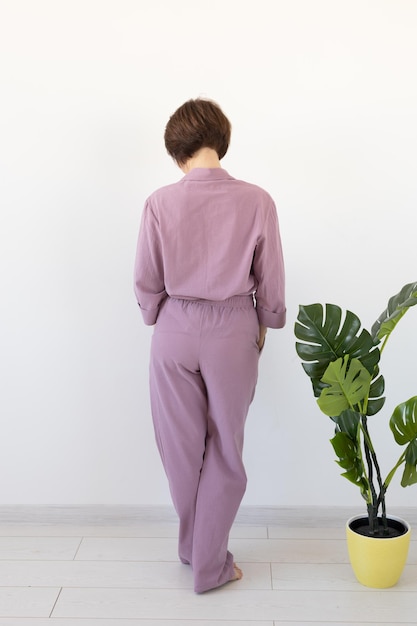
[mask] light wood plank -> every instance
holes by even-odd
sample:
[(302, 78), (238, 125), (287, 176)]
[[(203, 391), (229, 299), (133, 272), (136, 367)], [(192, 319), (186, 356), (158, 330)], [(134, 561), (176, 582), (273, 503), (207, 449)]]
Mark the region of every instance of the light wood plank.
[[(29, 586), (38, 587), (56, 586), (63, 587), (140, 588), (182, 589), (193, 590), (192, 570), (179, 562), (173, 563), (165, 562), (67, 561), (34, 562), (28, 561), (5, 561), (0, 563), (0, 587), (25, 587)], [(244, 572), (244, 577), (240, 583), (241, 587), (247, 589), (272, 589), (270, 565), (266, 563), (239, 563)]]
[(9, 587), (0, 589), (0, 617), (45, 617), (49, 616), (60, 592), (60, 588), (15, 588)]
[[(230, 539), (230, 549), (238, 562), (257, 562), (261, 563), (276, 562), (327, 563), (342, 562), (347, 562), (348, 558), (345, 540), (321, 540), (249, 539)], [(163, 538), (159, 539), (127, 538), (84, 538), (76, 557), (77, 560), (101, 560), (160, 561), (177, 561), (177, 540)]]
[(99, 561), (103, 560), (118, 561), (157, 561), (178, 562), (177, 540), (166, 538), (93, 538), (89, 537), (83, 539), (75, 560), (80, 560)]
[[(283, 590), (306, 590), (351, 591), (364, 591), (364, 589), (357, 581), (350, 564), (278, 564), (274, 563), (271, 565), (272, 573), (273, 588)], [(417, 565), (411, 565), (407, 564), (399, 582), (395, 587), (386, 590), (387, 592), (396, 591), (408, 591), (415, 592), (417, 585)]]
[(0, 560), (69, 560), (73, 559), (80, 544), (81, 538), (41, 537), (0, 537)]
[(249, 591), (239, 590), (238, 583), (232, 583), (221, 589), (201, 595), (174, 590), (143, 590), (63, 589), (53, 612), (53, 617), (83, 618), (158, 619), (196, 620), (200, 619), (213, 620), (260, 620), (304, 622), (318, 622), (322, 624), (331, 621), (371, 622), (381, 624), (395, 622), (400, 614), (403, 622), (414, 622), (416, 613), (415, 594), (395, 591), (390, 593), (374, 590), (364, 592), (320, 591)]
[[(277, 621), (273, 622), (271, 621), (223, 620), (153, 620), (132, 619), (127, 620), (113, 619), (83, 619), (53, 618), (49, 619), (43, 618), (8, 618), (4, 619), (0, 618), (0, 626), (236, 626), (317, 626), (318, 622), (306, 621)], [(327, 622), (320, 622), (318, 626), (375, 626), (375, 623), (368, 622), (325, 621)], [(415, 622), (400, 622), (386, 622), (383, 626), (415, 626)]]
[[(178, 620), (172, 619), (156, 620), (128, 619), (130, 620), (110, 619), (81, 619), (53, 618), (49, 619), (37, 618), (17, 618), (0, 619), (0, 626), (125, 626), (159, 626), (274, 626), (273, 621), (233, 620), (229, 620), (225, 621), (221, 620)], [(290, 626), (294, 626), (293, 622)]]
[(268, 526), (268, 539), (321, 539), (325, 540), (332, 539), (345, 540), (346, 536), (345, 529), (344, 527), (336, 528), (290, 528), (286, 527)]
[(348, 557), (346, 543), (344, 540), (275, 539), (263, 540), (251, 539), (230, 540), (230, 549), (234, 555), (237, 561), (252, 562), (302, 563), (343, 563), (348, 562)]
[[(0, 525), (0, 537), (78, 537), (112, 537), (116, 538), (121, 537), (178, 538), (179, 525), (175, 522), (145, 522), (128, 525), (79, 525), (57, 524), (51, 525), (39, 524), (35, 525), (23, 524), (4, 524)], [(268, 534), (267, 526), (241, 524), (232, 526), (230, 536), (237, 538), (267, 538)]]

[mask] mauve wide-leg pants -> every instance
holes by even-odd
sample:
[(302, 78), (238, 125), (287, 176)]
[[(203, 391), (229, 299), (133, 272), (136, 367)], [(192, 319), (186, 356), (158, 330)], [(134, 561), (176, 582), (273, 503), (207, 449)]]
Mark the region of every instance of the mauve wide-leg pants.
[(223, 302), (194, 301), (168, 298), (161, 307), (152, 339), (150, 371), (151, 404), (157, 444), (168, 479), (173, 502), (180, 520), (179, 541), (179, 556), (182, 562), (192, 565), (195, 591), (200, 593), (224, 584), (234, 577), (233, 556), (228, 550), (229, 532), (246, 488), (246, 475), (242, 459), (245, 420), (255, 391), (258, 371), (259, 351), (257, 343), (259, 325), (252, 298), (238, 296)]

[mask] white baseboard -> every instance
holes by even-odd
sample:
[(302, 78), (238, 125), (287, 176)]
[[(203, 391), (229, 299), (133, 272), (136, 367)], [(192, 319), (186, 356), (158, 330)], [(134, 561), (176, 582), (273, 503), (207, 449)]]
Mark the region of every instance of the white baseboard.
[[(106, 505), (21, 505), (19, 506), (0, 506), (0, 525), (20, 524), (24, 525), (51, 524), (113, 526), (129, 526), (144, 522), (177, 522), (177, 517), (175, 512), (171, 506), (140, 506)], [(346, 507), (300, 506), (241, 506), (236, 519), (236, 524), (289, 526), (298, 527), (331, 526), (343, 524), (347, 519), (353, 515), (361, 514), (366, 515), (366, 506), (351, 508)], [(417, 526), (417, 507), (393, 507), (387, 512), (407, 519), (413, 526)]]

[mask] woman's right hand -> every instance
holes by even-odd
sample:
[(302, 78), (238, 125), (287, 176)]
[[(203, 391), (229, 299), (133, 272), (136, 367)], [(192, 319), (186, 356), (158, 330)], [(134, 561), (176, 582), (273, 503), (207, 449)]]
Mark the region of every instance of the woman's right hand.
[(265, 342), (267, 327), (261, 324), (259, 324), (259, 332), (257, 344), (260, 351), (263, 349)]

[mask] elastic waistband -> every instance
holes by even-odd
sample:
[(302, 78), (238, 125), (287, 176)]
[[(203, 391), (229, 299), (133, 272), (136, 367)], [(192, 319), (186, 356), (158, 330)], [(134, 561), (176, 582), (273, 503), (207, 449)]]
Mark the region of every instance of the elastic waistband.
[(185, 302), (195, 303), (208, 306), (212, 306), (230, 308), (254, 308), (254, 300), (252, 294), (247, 296), (234, 296), (225, 300), (215, 301), (204, 299), (181, 298), (179, 297), (170, 297), (171, 300)]

